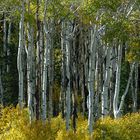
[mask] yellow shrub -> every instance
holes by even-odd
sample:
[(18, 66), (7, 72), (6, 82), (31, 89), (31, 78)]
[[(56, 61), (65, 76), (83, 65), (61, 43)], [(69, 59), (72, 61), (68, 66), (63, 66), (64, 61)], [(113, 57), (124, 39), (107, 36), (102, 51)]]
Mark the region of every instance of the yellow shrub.
[(69, 132), (68, 133), (65, 129), (65, 122), (61, 117), (61, 115), (55, 118), (52, 118), (50, 123), (47, 122), (46, 125), (43, 125), (42, 121), (36, 121), (31, 124), (29, 122), (27, 109), (22, 110), (22, 111), (17, 107), (18, 108), (10, 107), (3, 108), (5, 109), (0, 108), (0, 140), (100, 140), (104, 139), (105, 140), (139, 140), (140, 138), (140, 114), (138, 113), (133, 114), (129, 114), (121, 118), (115, 120), (108, 117), (103, 120), (101, 120), (97, 121), (94, 125), (94, 131), (91, 138), (88, 132), (88, 123), (80, 114), (78, 115), (77, 124), (77, 129), (75, 133), (71, 128)]
[[(96, 125), (95, 132), (94, 132), (97, 136), (101, 136), (97, 138), (99, 139), (100, 137), (100, 139), (111, 140), (136, 140), (140, 139), (140, 114), (138, 113), (134, 113), (136, 114), (131, 114), (131, 115), (129, 114), (121, 118), (117, 119), (112, 119), (108, 117), (106, 118), (102, 121), (100, 119)], [(96, 136), (95, 139), (97, 139)]]

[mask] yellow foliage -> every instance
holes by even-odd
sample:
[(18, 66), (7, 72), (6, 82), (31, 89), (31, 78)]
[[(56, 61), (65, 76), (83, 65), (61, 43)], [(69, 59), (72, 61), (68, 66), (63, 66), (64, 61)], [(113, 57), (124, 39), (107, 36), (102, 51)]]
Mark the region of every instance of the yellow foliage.
[(104, 121), (99, 121), (96, 126), (95, 131), (94, 133), (98, 136), (101, 136), (100, 139), (103, 139), (103, 136), (105, 140), (136, 140), (140, 139), (140, 133), (139, 135), (140, 129), (140, 114), (138, 113), (134, 113), (136, 114), (131, 114), (131, 115), (129, 114), (121, 118), (117, 119), (112, 119), (109, 117), (103, 120)]
[(93, 136), (89, 136), (88, 129), (88, 124), (87, 120), (83, 118), (80, 114), (78, 114), (77, 125), (77, 129), (75, 133), (72, 129), (68, 132), (65, 129), (65, 122), (61, 117), (61, 115), (55, 118), (51, 118), (51, 122), (46, 122), (46, 125), (43, 124), (42, 121), (34, 121), (31, 125), (29, 122), (27, 108), (21, 111), (18, 106), (17, 108), (11, 107), (7, 107), (5, 108), (0, 108), (0, 140), (103, 140), (101, 139), (108, 140), (136, 140), (140, 139), (140, 114), (138, 113), (132, 114), (128, 114), (125, 116), (121, 118), (115, 120), (108, 117), (103, 120), (101, 120), (97, 121), (94, 125), (94, 131), (92, 135)]

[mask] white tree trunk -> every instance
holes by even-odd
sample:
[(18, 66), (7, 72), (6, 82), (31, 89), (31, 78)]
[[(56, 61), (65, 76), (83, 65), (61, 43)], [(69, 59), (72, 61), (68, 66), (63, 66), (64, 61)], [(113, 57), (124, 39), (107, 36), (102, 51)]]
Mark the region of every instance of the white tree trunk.
[(18, 52), (17, 61), (17, 65), (19, 77), (19, 85), (18, 83), (19, 87), (19, 98), (18, 100), (20, 108), (23, 108), (23, 86), (24, 82), (23, 77), (23, 62), (22, 57), (23, 57), (24, 41), (24, 9), (25, 11), (24, 6), (24, 1), (22, 1), (22, 8), (20, 20), (19, 27), (19, 41)]
[(109, 87), (110, 75), (110, 67), (111, 53), (111, 48), (109, 47), (107, 47), (106, 61), (105, 72), (105, 76), (103, 88), (102, 95), (102, 117), (109, 115), (108, 114), (108, 108), (109, 110), (108, 103), (108, 91)]
[(46, 97), (47, 93), (47, 83), (48, 79), (47, 81), (48, 66), (48, 50), (50, 45), (49, 42), (49, 36), (48, 27), (46, 21), (47, 4), (47, 0), (45, 2), (44, 18), (44, 23), (45, 39), (45, 44), (44, 55), (43, 70), (43, 78), (42, 93), (42, 118), (44, 122), (44, 124), (45, 124), (47, 116), (47, 95)]
[(27, 80), (28, 88), (27, 86), (28, 90), (27, 88), (28, 98), (28, 105), (29, 111), (30, 121), (31, 123), (34, 117), (34, 111), (33, 113), (34, 106), (35, 90), (35, 84), (34, 86), (35, 82), (34, 75), (34, 69), (33, 71), (34, 65), (33, 67), (34, 63), (34, 41), (33, 36), (34, 38), (33, 33), (34, 35), (33, 28), (33, 27), (29, 25), (29, 22), (28, 25), (28, 43), (27, 58)]
[[(43, 78), (42, 93), (42, 111), (43, 115), (42, 113), (42, 118), (45, 123), (46, 119), (46, 117), (47, 111), (46, 113), (47, 109), (47, 104), (46, 100), (47, 90), (47, 76), (48, 62), (48, 45), (49, 45), (47, 41), (45, 43), (45, 45), (44, 58), (43, 73)], [(46, 40), (47, 40), (49, 39), (46, 37)], [(47, 34), (45, 35), (47, 36)]]
[(89, 97), (88, 106), (89, 111), (88, 114), (88, 122), (89, 132), (92, 133), (93, 129), (93, 101), (94, 95), (95, 89), (94, 91), (95, 81), (95, 65), (96, 49), (96, 36), (97, 28), (95, 24), (94, 30), (93, 28), (91, 31), (91, 38), (90, 51), (89, 64), (89, 68), (88, 83), (88, 87), (89, 95), (88, 99)]
[(71, 27), (71, 23), (69, 22), (65, 23), (67, 24), (66, 27), (66, 78), (67, 76), (66, 81), (67, 81), (66, 84), (67, 85), (66, 88), (66, 130), (69, 130), (70, 128), (70, 120), (71, 106), (71, 95), (70, 80), (70, 53), (71, 41), (70, 43), (71, 39), (70, 41)]
[(121, 98), (120, 105), (118, 99), (119, 99), (120, 83), (121, 68), (122, 52), (122, 47), (123, 46), (119, 45), (118, 52), (118, 59), (117, 63), (116, 78), (115, 91), (113, 105), (113, 109), (114, 117), (117, 118), (121, 116), (122, 109), (124, 104), (124, 101), (129, 89), (130, 82), (132, 78), (133, 70), (134, 72), (134, 67), (135, 63), (134, 62), (131, 66), (129, 77), (125, 91)]
[(53, 33), (54, 35), (53, 30), (53, 23), (54, 25), (53, 21), (52, 19), (49, 23), (50, 37), (49, 35), (48, 41), (51, 43), (49, 44), (48, 57), (49, 59), (48, 60), (49, 70), (48, 68), (49, 78), (49, 113), (48, 115), (50, 121), (50, 119), (53, 115), (53, 103), (52, 96), (53, 98), (53, 93), (54, 79), (53, 81), (54, 77), (54, 52), (53, 37)]
[(101, 53), (102, 55), (102, 46), (100, 46), (99, 48), (98, 46), (98, 51), (96, 59), (97, 59), (96, 62), (96, 64), (97, 62), (96, 67), (95, 77), (96, 85), (97, 90), (96, 88), (95, 103), (95, 114), (96, 112), (95, 118), (96, 116), (95, 121), (99, 119), (100, 117), (100, 113), (101, 115), (99, 104), (100, 104), (99, 101), (100, 103), (100, 98), (102, 91), (102, 84), (101, 71), (101, 67), (102, 63), (101, 59), (102, 61), (101, 55), (102, 57)]
[(110, 78), (111, 76), (110, 85), (110, 105), (109, 103), (110, 108), (109, 111), (111, 116), (112, 114), (113, 116), (113, 102), (115, 87), (115, 81), (116, 67), (116, 60), (115, 47), (113, 46), (112, 48), (111, 61), (112, 59), (111, 64), (111, 74)]
[(34, 115), (36, 115), (36, 119), (39, 120), (41, 116), (40, 117), (41, 109), (40, 111), (41, 107), (40, 109), (41, 105), (40, 107), (41, 103), (41, 82), (42, 84), (41, 79), (41, 48), (40, 39), (41, 35), (40, 37), (41, 29), (41, 21), (39, 17), (40, 15), (40, 0), (36, 0), (36, 28), (37, 26), (36, 35), (36, 70), (35, 68), (36, 72), (36, 89), (35, 93), (36, 105), (35, 110), (36, 114)]
[(118, 102), (120, 87), (120, 81), (121, 67), (122, 53), (122, 46), (120, 45), (119, 44), (118, 51), (117, 65), (116, 72), (116, 79), (115, 88), (115, 92), (113, 102), (113, 109), (114, 117), (117, 118), (118, 108)]
[(117, 116), (120, 116), (121, 114), (124, 103), (125, 98), (128, 92), (130, 84), (133, 74), (135, 64), (133, 61), (133, 64), (131, 66), (129, 77), (125, 91), (121, 98), (121, 100), (119, 108), (117, 112)]
[(60, 101), (60, 106), (59, 106), (62, 113), (62, 117), (66, 116), (65, 115), (65, 101), (66, 87), (65, 86), (66, 82), (65, 84), (66, 72), (66, 40), (65, 35), (66, 37), (65, 33), (66, 35), (65, 30), (66, 26), (65, 28), (65, 22), (62, 22), (61, 29), (62, 27), (61, 32), (61, 45), (62, 59), (61, 74), (61, 78), (62, 76), (61, 81), (61, 86)]

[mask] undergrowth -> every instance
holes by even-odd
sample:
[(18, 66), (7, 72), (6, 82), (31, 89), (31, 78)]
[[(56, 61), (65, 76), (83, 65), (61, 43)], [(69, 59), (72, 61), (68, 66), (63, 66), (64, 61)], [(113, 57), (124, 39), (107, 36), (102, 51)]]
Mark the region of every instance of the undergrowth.
[(7, 107), (5, 108), (0, 108), (0, 140), (139, 140), (140, 138), (140, 114), (138, 113), (132, 114), (128, 114), (125, 116), (121, 118), (117, 119), (112, 119), (109, 117), (105, 118), (102, 122), (102, 120), (97, 121), (94, 125), (94, 131), (91, 138), (88, 132), (87, 120), (86, 120), (80, 115), (78, 116), (77, 123), (77, 129), (75, 133), (72, 129), (68, 132), (66, 132), (65, 127), (65, 122), (61, 117), (61, 115), (55, 118), (52, 118), (50, 123), (48, 122), (44, 125), (42, 121), (33, 121), (32, 124), (29, 123), (28, 114), (27, 108), (21, 111), (17, 106), (17, 108), (11, 107)]

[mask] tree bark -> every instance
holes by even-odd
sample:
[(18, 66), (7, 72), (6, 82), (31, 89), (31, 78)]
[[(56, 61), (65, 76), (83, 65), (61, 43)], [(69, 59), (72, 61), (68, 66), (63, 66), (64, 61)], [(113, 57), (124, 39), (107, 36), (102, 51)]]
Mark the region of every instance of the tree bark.
[(4, 93), (2, 81), (2, 75), (1, 66), (0, 69), (0, 105), (4, 106), (3, 105), (3, 93)]
[(66, 88), (66, 62), (65, 64), (66, 60), (66, 34), (65, 29), (66, 31), (65, 27), (66, 28), (65, 22), (62, 21), (61, 29), (62, 27), (61, 32), (61, 45), (62, 59), (61, 74), (61, 86), (60, 101), (60, 108), (62, 115), (63, 119), (65, 115), (65, 102)]
[(28, 90), (27, 88), (28, 96), (28, 104), (29, 110), (30, 122), (32, 122), (32, 121), (35, 116), (34, 110), (35, 111), (34, 107), (35, 101), (34, 103), (35, 99), (35, 85), (34, 85), (35, 83), (34, 70), (33, 71), (34, 65), (34, 42), (33, 37), (34, 39), (33, 33), (34, 35), (33, 31), (33, 27), (28, 25), (27, 24), (28, 28), (28, 44), (27, 59), (27, 78)]
[(50, 22), (49, 20), (49, 26), (50, 38), (49, 36), (50, 47), (48, 51), (48, 59), (49, 57), (48, 62), (49, 67), (48, 68), (49, 82), (49, 113), (48, 111), (49, 115), (48, 113), (49, 120), (52, 118), (53, 114), (53, 99), (52, 101), (53, 95), (54, 80), (54, 44), (53, 39), (54, 31), (53, 33), (54, 27), (54, 22), (52, 18)]
[(94, 29), (91, 29), (91, 40), (90, 49), (89, 64), (89, 68), (88, 83), (89, 98), (88, 101), (89, 99), (88, 106), (88, 121), (89, 133), (91, 134), (93, 130), (93, 100), (95, 91), (94, 87), (95, 89), (94, 85), (95, 87), (95, 65), (96, 49), (96, 36), (97, 28), (95, 24)]
[(130, 84), (133, 74), (135, 63), (132, 63), (130, 71), (128, 80), (126, 88), (124, 94), (122, 95), (120, 103), (119, 108), (117, 112), (117, 113), (118, 118), (121, 114), (123, 109), (124, 101), (129, 89)]
[(113, 102), (113, 109), (114, 117), (117, 118), (118, 110), (118, 101), (120, 89), (120, 82), (121, 68), (122, 54), (122, 47), (123, 46), (119, 45), (118, 50), (118, 58), (117, 63), (116, 76), (115, 91)]
[(137, 103), (138, 89), (138, 66), (139, 66), (138, 62), (136, 62), (135, 67), (135, 81), (134, 92), (134, 96), (133, 100), (134, 98), (133, 103), (133, 112), (137, 112)]
[(105, 76), (103, 88), (102, 95), (102, 117), (109, 115), (108, 114), (109, 107), (108, 106), (108, 91), (109, 87), (110, 75), (110, 63), (111, 57), (110, 59), (111, 55), (111, 48), (109, 47), (107, 47), (106, 61), (105, 72)]
[(23, 74), (24, 76), (23, 71), (23, 59), (24, 43), (24, 16), (25, 10), (24, 5), (24, 1), (22, 1), (22, 8), (20, 20), (19, 27), (19, 44), (18, 51), (17, 62), (17, 66), (19, 77), (19, 98), (18, 100), (20, 108), (23, 108), (23, 89), (24, 83)]
[(44, 23), (45, 39), (45, 46), (44, 55), (43, 70), (43, 81), (42, 85), (43, 83), (42, 88), (42, 118), (44, 122), (44, 124), (45, 124), (47, 116), (47, 97), (48, 93), (47, 89), (48, 81), (48, 50), (50, 45), (49, 42), (49, 33), (46, 19), (47, 13), (47, 7), (48, 1), (46, 0), (45, 3), (44, 18)]
[(9, 65), (9, 61), (10, 49), (11, 35), (11, 28), (12, 24), (10, 20), (8, 30), (7, 42), (8, 44), (7, 51), (7, 73), (9, 73), (9, 68), (10, 70)]
[(70, 54), (71, 40), (70, 36), (71, 32), (71, 24), (70, 22), (66, 22), (66, 130), (69, 130), (70, 128), (70, 122), (71, 106), (71, 92), (70, 77)]
[(41, 87), (41, 70), (40, 55), (40, 26), (41, 28), (40, 23), (39, 14), (40, 4), (40, 0), (36, 0), (37, 7), (36, 10), (36, 24), (37, 28), (36, 37), (36, 89), (35, 93), (36, 103), (36, 119), (39, 120), (40, 118), (40, 103)]

